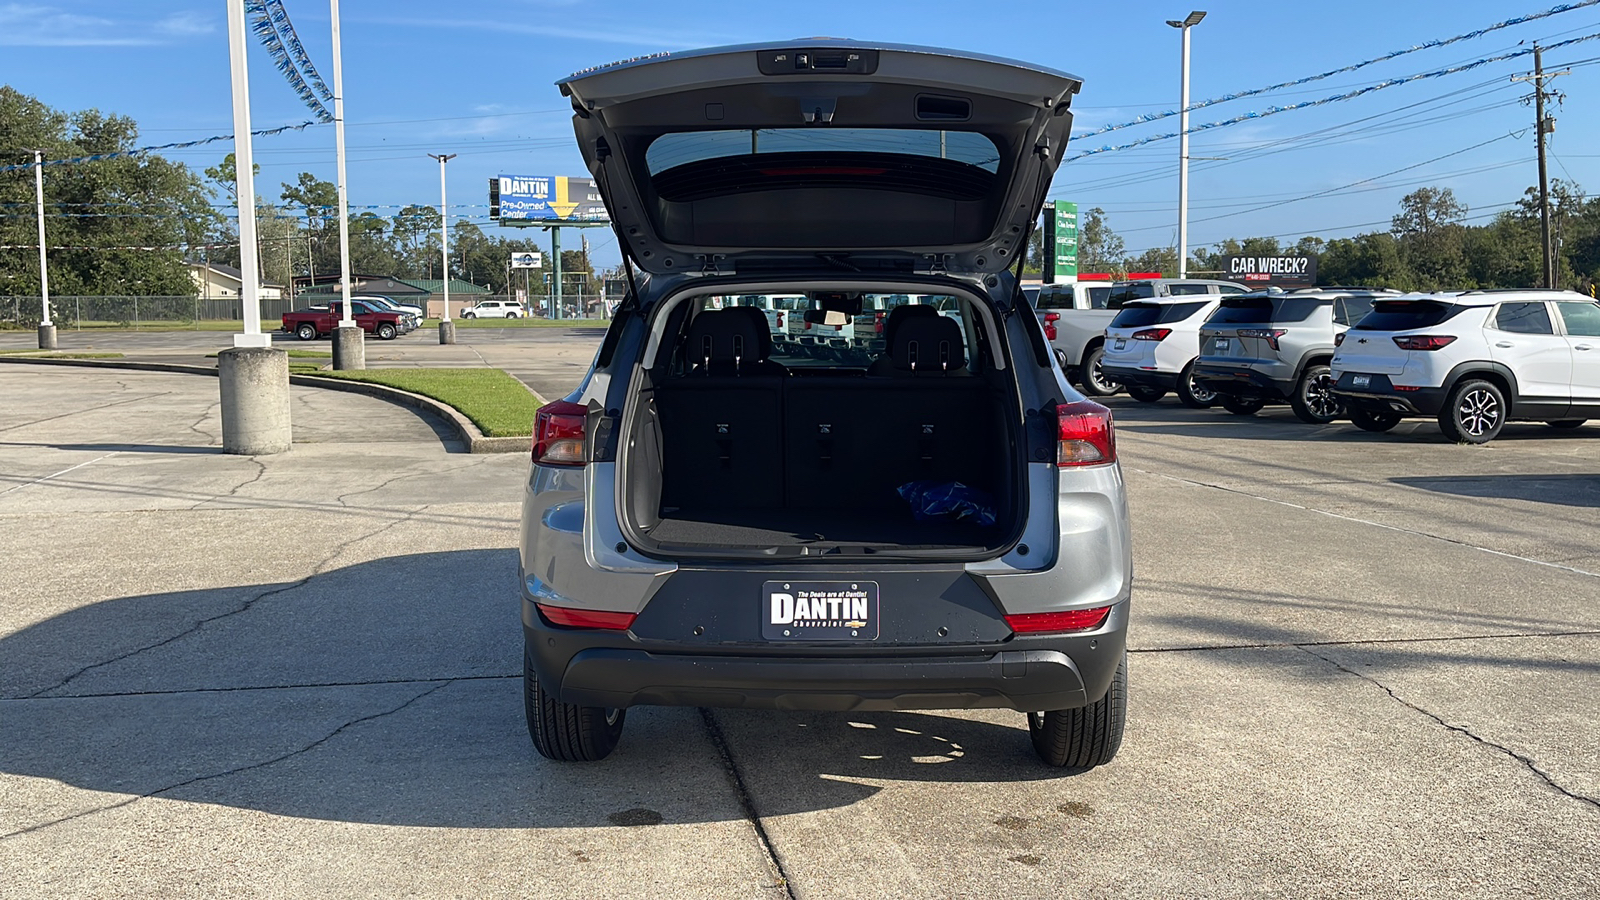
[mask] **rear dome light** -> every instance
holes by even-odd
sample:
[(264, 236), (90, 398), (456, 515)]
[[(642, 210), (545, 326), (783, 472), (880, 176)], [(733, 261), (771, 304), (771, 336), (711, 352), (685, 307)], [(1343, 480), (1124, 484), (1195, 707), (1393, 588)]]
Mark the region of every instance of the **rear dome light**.
[(1110, 464), (1117, 461), (1111, 411), (1098, 403), (1084, 400), (1057, 407), (1058, 425), (1058, 467), (1069, 467)]
[(1424, 336), (1399, 336), (1392, 338), (1399, 348), (1411, 351), (1432, 351), (1440, 349), (1456, 340), (1456, 336), (1439, 336), (1428, 335)]
[(1134, 340), (1158, 342), (1163, 340), (1172, 333), (1172, 329), (1162, 328), (1155, 328), (1136, 332), (1131, 336)]
[(536, 415), (532, 459), (536, 464), (575, 467), (585, 465), (584, 445), (587, 410), (584, 406), (566, 401), (555, 401), (540, 408)]
[(1094, 630), (1102, 626), (1108, 618), (1111, 606), (1095, 608), (1055, 612), (1011, 615), (1003, 617), (1014, 633), (1056, 633)]
[(634, 613), (626, 613), (559, 607), (537, 604), (540, 613), (553, 624), (566, 627), (624, 631), (630, 628), (638, 615)]

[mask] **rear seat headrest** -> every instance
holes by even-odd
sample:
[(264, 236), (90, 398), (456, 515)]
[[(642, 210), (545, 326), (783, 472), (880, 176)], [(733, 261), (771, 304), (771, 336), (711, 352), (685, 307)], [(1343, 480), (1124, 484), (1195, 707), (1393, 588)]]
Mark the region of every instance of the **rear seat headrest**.
[(966, 362), (963, 339), (960, 326), (954, 319), (939, 315), (909, 317), (903, 320), (896, 332), (890, 350), (893, 368), (899, 372), (927, 373), (932, 372), (951, 372), (965, 368)]
[(759, 359), (764, 360), (769, 359), (773, 347), (770, 328), (765, 312), (759, 308), (747, 306), (733, 307), (733, 311), (747, 316), (756, 328), (759, 351)]
[(770, 343), (770, 335), (766, 334), (764, 318), (760, 328), (756, 327), (751, 317), (737, 309), (703, 311), (694, 318), (684, 341), (684, 356), (691, 368), (698, 371), (721, 372), (743, 371), (763, 361), (766, 348), (763, 338)]
[(938, 315), (937, 310), (931, 306), (920, 304), (908, 304), (892, 308), (884, 321), (884, 339), (887, 345), (892, 346), (896, 334), (903, 323), (912, 318)]

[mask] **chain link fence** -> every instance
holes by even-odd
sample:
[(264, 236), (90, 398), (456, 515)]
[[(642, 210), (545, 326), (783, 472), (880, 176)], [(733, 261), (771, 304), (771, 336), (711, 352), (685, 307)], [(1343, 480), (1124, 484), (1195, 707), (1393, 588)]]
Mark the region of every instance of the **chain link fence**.
[[(52, 321), (62, 330), (171, 330), (181, 328), (205, 329), (204, 323), (242, 322), (243, 302), (236, 298), (207, 298), (172, 296), (59, 296), (51, 298)], [(523, 307), (531, 316), (567, 320), (604, 320), (619, 297), (603, 299), (595, 292), (576, 296), (564, 296), (560, 314), (554, 314), (547, 296), (534, 296), (531, 304), (524, 298)], [(0, 296), (0, 330), (32, 330), (41, 322), (41, 299), (36, 296)], [(326, 297), (260, 300), (261, 318), (268, 322), (278, 321), (285, 312), (326, 301)], [(468, 298), (451, 297), (452, 317), (460, 318), (463, 310), (482, 301), (517, 301), (516, 295), (474, 295)], [(397, 297), (397, 303), (422, 306), (419, 300)]]

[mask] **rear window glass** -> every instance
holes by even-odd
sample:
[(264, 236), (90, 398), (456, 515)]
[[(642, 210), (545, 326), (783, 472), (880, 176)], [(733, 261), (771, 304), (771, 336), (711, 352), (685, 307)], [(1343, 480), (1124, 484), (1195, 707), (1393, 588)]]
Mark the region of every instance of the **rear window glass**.
[(1349, 325), (1360, 320), (1371, 311), (1372, 303), (1371, 298), (1361, 297), (1341, 297), (1335, 299), (1334, 316), (1336, 324)]
[(1148, 282), (1137, 282), (1128, 284), (1112, 286), (1107, 298), (1107, 308), (1119, 308), (1129, 302), (1141, 299), (1149, 299), (1155, 297), (1155, 289), (1153, 284)]
[(810, 128), (702, 131), (664, 134), (655, 139), (646, 150), (646, 162), (651, 175), (691, 162), (757, 154), (808, 152), (883, 153), (940, 158), (963, 162), (990, 172), (997, 172), (1000, 154), (995, 143), (985, 135), (965, 131), (871, 128), (831, 128)]
[(1224, 300), (1208, 321), (1214, 324), (1267, 323), (1272, 322), (1289, 323), (1305, 321), (1321, 306), (1327, 302), (1309, 298), (1275, 297), (1231, 297)]
[(1373, 304), (1372, 311), (1353, 326), (1355, 329), (1378, 331), (1400, 331), (1431, 327), (1439, 324), (1461, 312), (1465, 308), (1454, 304), (1446, 304), (1430, 301), (1380, 301)]
[(1554, 334), (1554, 329), (1546, 305), (1542, 302), (1503, 303), (1495, 315), (1495, 326), (1498, 330), (1515, 333), (1538, 334)]
[(1210, 294), (1210, 286), (1203, 284), (1169, 284), (1167, 289), (1169, 295), (1174, 296)]
[(1090, 301), (1090, 308), (1099, 309), (1106, 309), (1112, 290), (1110, 285), (1103, 286), (1094, 286), (1080, 289), (1085, 291)]
[(1110, 327), (1140, 327), (1184, 321), (1197, 313), (1206, 306), (1207, 301), (1164, 304), (1136, 303), (1124, 306), (1112, 322)]
[(1053, 287), (1042, 290), (1038, 299), (1037, 308), (1044, 310), (1069, 309), (1074, 308), (1074, 295), (1072, 286)]

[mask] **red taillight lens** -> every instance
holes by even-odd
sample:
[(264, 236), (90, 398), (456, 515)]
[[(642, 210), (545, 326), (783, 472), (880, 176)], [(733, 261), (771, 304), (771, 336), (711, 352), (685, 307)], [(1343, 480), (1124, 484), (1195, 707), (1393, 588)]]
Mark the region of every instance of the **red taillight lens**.
[(1341, 332), (1335, 336), (1335, 341), (1336, 347), (1342, 346), (1343, 341), (1344, 342), (1347, 333)]
[(1101, 627), (1108, 618), (1111, 606), (1096, 608), (1044, 613), (1009, 615), (1003, 617), (1014, 633), (1034, 633), (1087, 631)]
[(1456, 340), (1456, 336), (1399, 336), (1392, 338), (1399, 348), (1411, 351), (1432, 351), (1440, 349)]
[(1065, 467), (1109, 464), (1116, 461), (1116, 453), (1111, 411), (1100, 404), (1085, 400), (1074, 403), (1058, 406), (1058, 467)]
[(1158, 342), (1163, 340), (1172, 333), (1172, 329), (1160, 328), (1137, 331), (1131, 336), (1134, 340)]
[(784, 316), (783, 312), (779, 312), (776, 317), (776, 328), (780, 330), (784, 329), (785, 325)]
[(1060, 318), (1059, 313), (1046, 313), (1044, 317), (1044, 332), (1048, 340), (1053, 341), (1057, 339), (1057, 328), (1056, 323)]
[(581, 466), (585, 465), (584, 450), (586, 407), (566, 401), (556, 401), (541, 407), (536, 414), (532, 459), (537, 464), (559, 466)]
[(1265, 340), (1270, 348), (1275, 351), (1279, 350), (1279, 338), (1288, 332), (1281, 329), (1240, 329), (1237, 333), (1240, 338), (1253, 338)]
[(538, 609), (548, 620), (557, 625), (576, 628), (586, 628), (621, 631), (629, 629), (637, 617), (635, 613), (624, 613), (557, 607), (538, 604)]

